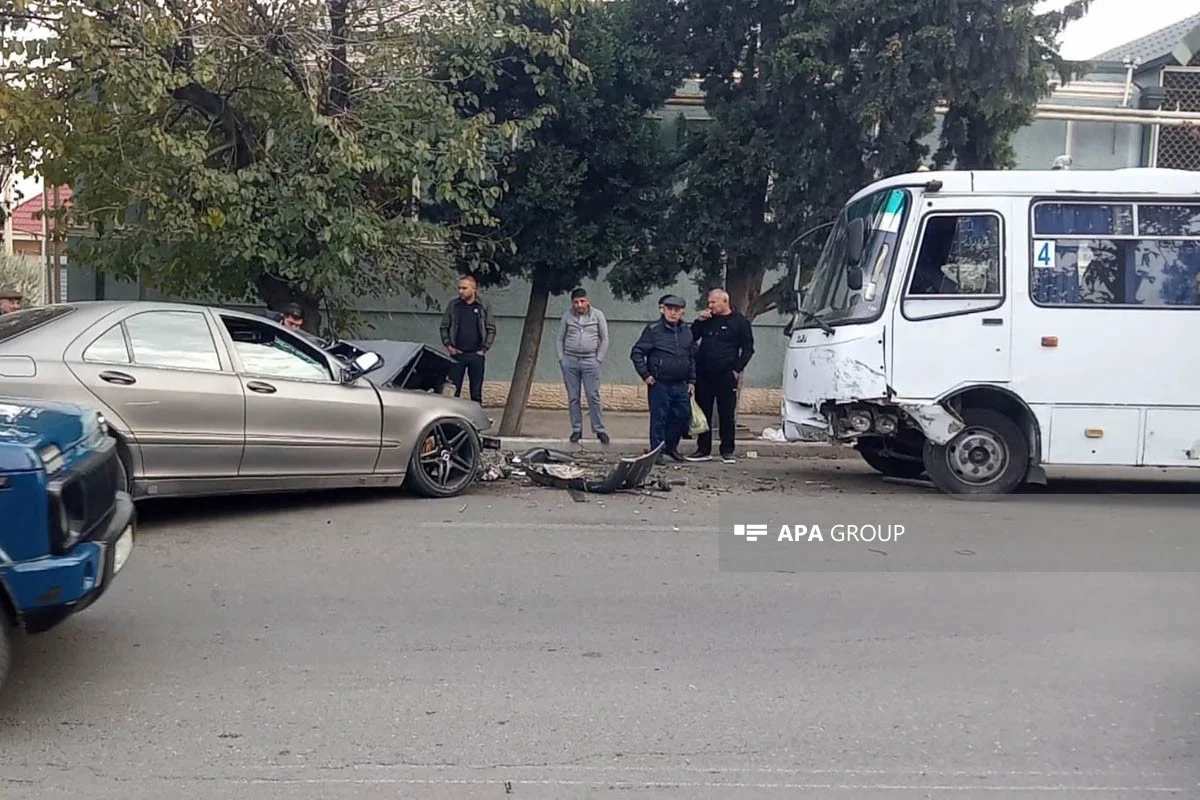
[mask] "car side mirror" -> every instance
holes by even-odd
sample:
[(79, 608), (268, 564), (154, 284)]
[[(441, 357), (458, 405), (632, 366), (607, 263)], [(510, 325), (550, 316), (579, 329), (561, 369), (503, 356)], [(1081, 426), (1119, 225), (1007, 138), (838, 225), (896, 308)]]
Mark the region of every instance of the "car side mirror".
[(866, 232), (864, 220), (860, 217), (849, 222), (847, 233), (847, 244), (846, 255), (848, 264), (854, 266), (861, 262), (865, 245)]
[(384, 360), (379, 354), (372, 352), (365, 352), (356, 357), (351, 363), (349, 369), (346, 370), (346, 382), (349, 383), (374, 371), (383, 366)]

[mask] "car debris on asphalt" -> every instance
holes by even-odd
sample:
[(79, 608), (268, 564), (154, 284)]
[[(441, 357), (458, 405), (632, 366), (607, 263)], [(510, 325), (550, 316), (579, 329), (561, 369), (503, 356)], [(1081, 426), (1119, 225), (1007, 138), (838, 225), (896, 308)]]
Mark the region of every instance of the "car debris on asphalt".
[(655, 450), (636, 456), (621, 457), (614, 464), (601, 453), (579, 452), (574, 454), (552, 448), (536, 447), (519, 454), (508, 452), (500, 453), (498, 459), (489, 459), (479, 478), (481, 482), (494, 482), (507, 479), (526, 479), (526, 484), (566, 490), (575, 502), (587, 502), (586, 495), (632, 492), (670, 492), (674, 486), (686, 485), (686, 480), (673, 480), (652, 475), (660, 452)]

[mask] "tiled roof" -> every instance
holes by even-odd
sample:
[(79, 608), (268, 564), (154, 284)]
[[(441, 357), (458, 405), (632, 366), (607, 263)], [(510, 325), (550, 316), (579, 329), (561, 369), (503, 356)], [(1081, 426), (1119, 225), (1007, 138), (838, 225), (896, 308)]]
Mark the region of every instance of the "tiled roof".
[(1143, 64), (1158, 59), (1170, 53), (1187, 35), (1200, 26), (1200, 12), (1131, 42), (1108, 50), (1087, 60), (1094, 62), (1122, 62), (1127, 56), (1131, 56)]
[[(40, 193), (16, 206), (12, 213), (12, 223), (14, 232), (40, 237), (43, 231), (42, 210), (42, 197)], [(59, 187), (59, 206), (68, 206), (72, 195), (71, 187)], [(54, 204), (53, 188), (46, 198), (47, 205), (52, 209)]]

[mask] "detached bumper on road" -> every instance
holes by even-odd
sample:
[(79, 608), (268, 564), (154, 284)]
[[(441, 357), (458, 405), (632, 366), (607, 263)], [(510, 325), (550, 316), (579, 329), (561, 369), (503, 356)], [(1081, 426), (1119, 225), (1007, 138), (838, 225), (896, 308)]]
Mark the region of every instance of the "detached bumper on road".
[(130, 495), (123, 492), (118, 495), (115, 512), (101, 535), (75, 546), (68, 554), (15, 565), (8, 574), (9, 582), (18, 606), (18, 615), (25, 632), (32, 634), (44, 632), (56, 626), (68, 617), (85, 609), (105, 593), (132, 551), (136, 525), (136, 512)]

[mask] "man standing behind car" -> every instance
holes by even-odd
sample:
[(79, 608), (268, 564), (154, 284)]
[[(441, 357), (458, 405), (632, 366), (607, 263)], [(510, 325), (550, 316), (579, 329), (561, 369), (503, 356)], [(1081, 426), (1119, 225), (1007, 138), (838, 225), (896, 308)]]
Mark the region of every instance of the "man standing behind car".
[(608, 323), (603, 312), (591, 306), (585, 289), (577, 288), (571, 294), (572, 307), (562, 316), (557, 339), (557, 349), (568, 398), (570, 421), (572, 426), (571, 443), (578, 443), (582, 438), (581, 384), (587, 395), (592, 430), (603, 445), (611, 442), (603, 423), (600, 392), (600, 366), (606, 358), (610, 343)]
[(752, 326), (742, 314), (732, 309), (729, 294), (720, 288), (709, 292), (708, 309), (701, 313), (691, 327), (698, 345), (697, 358), (697, 375), (695, 397), (709, 424), (709, 430), (697, 437), (697, 449), (688, 461), (710, 461), (713, 433), (713, 406), (715, 401), (720, 432), (720, 455), (723, 463), (734, 463), (735, 425), (738, 380), (753, 356), (754, 346)]
[(455, 397), (460, 397), (465, 374), (469, 375), (471, 400), (482, 405), (482, 390), (485, 368), (485, 355), (492, 348), (496, 335), (496, 328), (489, 309), (478, 297), (477, 279), (468, 275), (460, 279), (458, 286), (458, 296), (448, 306), (443, 316), (440, 331), (442, 342), (456, 362), (449, 375), (455, 386)]
[(680, 441), (688, 430), (691, 416), (690, 397), (693, 391), (696, 378), (695, 348), (691, 328), (682, 321), (686, 302), (674, 295), (663, 298), (663, 313), (660, 319), (647, 325), (631, 351), (631, 359), (638, 374), (647, 385), (650, 404), (650, 449), (664, 445), (661, 455), (676, 461), (684, 461), (678, 450)]
[(23, 295), (18, 291), (5, 288), (0, 294), (0, 314), (10, 313), (14, 313), (21, 310)]

